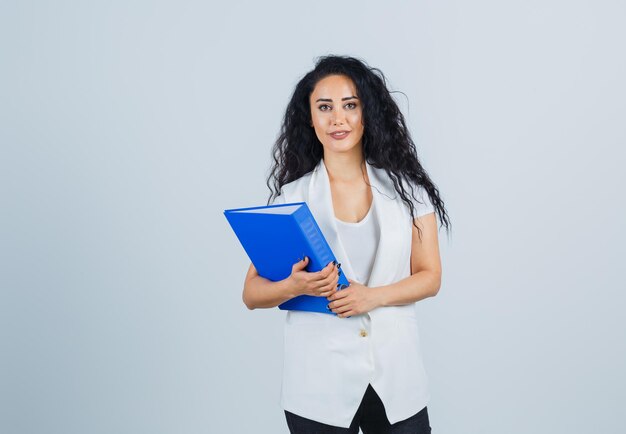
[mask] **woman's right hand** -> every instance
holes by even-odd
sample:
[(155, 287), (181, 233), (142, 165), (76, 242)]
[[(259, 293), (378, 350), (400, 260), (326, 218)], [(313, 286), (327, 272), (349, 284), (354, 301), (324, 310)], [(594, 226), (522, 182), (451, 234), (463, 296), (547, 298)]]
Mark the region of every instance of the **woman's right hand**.
[(307, 295), (323, 297), (328, 297), (336, 292), (339, 276), (339, 269), (333, 261), (321, 270), (316, 272), (309, 272), (303, 269), (309, 264), (309, 258), (305, 257), (304, 259), (296, 263), (292, 266), (292, 272), (289, 278), (293, 287), (298, 295)]

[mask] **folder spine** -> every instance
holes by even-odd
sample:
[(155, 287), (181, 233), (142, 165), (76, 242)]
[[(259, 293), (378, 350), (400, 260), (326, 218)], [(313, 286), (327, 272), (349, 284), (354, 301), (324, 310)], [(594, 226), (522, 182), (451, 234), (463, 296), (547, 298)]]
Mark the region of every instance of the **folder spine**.
[(317, 265), (321, 268), (325, 267), (332, 259), (332, 252), (328, 249), (320, 230), (311, 217), (310, 213), (307, 213), (305, 209), (301, 207), (293, 216), (298, 224), (298, 226), (301, 230), (305, 239), (309, 240), (311, 249), (314, 253), (314, 256), (321, 262)]
[[(310, 241), (310, 245), (315, 255), (319, 258), (320, 264), (317, 264), (321, 270), (323, 268), (331, 261), (336, 262), (332, 251), (328, 245), (321, 230), (315, 221), (313, 216), (308, 208), (306, 209), (308, 210), (302, 209), (297, 210), (293, 215), (302, 231), (304, 237)], [(349, 285), (339, 264), (338, 274), (339, 276), (339, 280), (337, 286), (338, 289), (344, 289)]]

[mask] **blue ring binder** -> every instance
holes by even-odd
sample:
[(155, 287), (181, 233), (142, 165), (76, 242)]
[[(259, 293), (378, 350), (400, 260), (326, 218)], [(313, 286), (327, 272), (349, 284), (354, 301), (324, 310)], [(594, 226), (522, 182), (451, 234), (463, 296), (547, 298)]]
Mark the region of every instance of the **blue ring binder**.
[[(230, 209), (224, 210), (224, 214), (260, 276), (272, 281), (283, 280), (289, 276), (295, 259), (303, 260), (307, 256), (309, 261), (305, 270), (309, 272), (319, 271), (332, 261), (338, 269), (339, 278), (337, 288), (341, 290), (350, 286), (345, 274), (333, 253), (305, 201), (275, 205)], [(325, 298), (306, 295), (299, 295), (278, 305), (279, 309), (317, 312), (337, 315), (326, 308)]]

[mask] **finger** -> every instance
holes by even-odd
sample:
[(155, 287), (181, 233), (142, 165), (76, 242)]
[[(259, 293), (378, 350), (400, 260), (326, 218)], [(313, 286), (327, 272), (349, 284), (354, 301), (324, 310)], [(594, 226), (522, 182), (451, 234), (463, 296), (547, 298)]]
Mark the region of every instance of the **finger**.
[(335, 273), (335, 274), (329, 283), (329, 286), (333, 289), (337, 289), (338, 285), (339, 276), (338, 273)]
[(333, 299), (337, 300), (342, 299), (350, 295), (351, 293), (348, 288), (347, 288), (340, 290), (336, 290), (334, 294), (333, 295)]
[(341, 312), (350, 309), (349, 304), (347, 301), (338, 300), (334, 300), (334, 301), (327, 303), (329, 304), (331, 309), (335, 310), (337, 312)]
[(330, 290), (320, 293), (320, 296), (326, 297), (326, 298), (330, 299), (334, 292), (336, 292), (336, 288), (332, 287), (331, 290)]
[(306, 255), (304, 258), (292, 265), (294, 266), (296, 270), (300, 270), (305, 268), (308, 264), (309, 263), (309, 259)]
[(325, 289), (320, 292), (320, 296), (321, 295), (325, 297), (329, 297), (335, 293), (336, 291), (337, 293), (337, 286), (335, 285), (329, 285), (324, 287)]
[(328, 280), (332, 277), (332, 268), (327, 266), (320, 271), (314, 272), (308, 272), (307, 276), (309, 280), (312, 284), (317, 284), (318, 288), (320, 286), (326, 285)]
[(352, 311), (350, 310), (346, 310), (346, 311), (339, 313), (336, 314), (339, 316), (339, 317), (344, 318), (352, 316)]
[(332, 271), (330, 275), (324, 279), (323, 284), (328, 286), (335, 287), (338, 281), (339, 276), (337, 268), (336, 270)]
[(316, 273), (314, 273), (313, 280), (321, 283), (324, 284), (329, 283), (325, 281), (331, 278), (333, 271), (334, 265), (331, 261), (331, 263), (321, 270)]
[[(334, 310), (340, 315), (344, 316), (349, 316), (353, 314), (353, 310), (351, 306), (350, 307), (348, 303), (339, 306), (335, 306)], [(336, 303), (338, 302), (334, 302), (332, 303)]]
[(339, 291), (337, 283), (337, 281), (335, 281), (329, 286), (330, 290), (329, 291), (325, 293), (325, 296), (330, 299), (335, 293)]
[(332, 275), (333, 273), (336, 269), (335, 264), (331, 263), (326, 266), (321, 270), (318, 272), (321, 279), (325, 279)]
[(325, 294), (332, 293), (336, 288), (335, 284), (332, 282), (330, 283), (320, 287), (318, 290), (318, 294), (321, 296), (327, 296), (323, 294)]

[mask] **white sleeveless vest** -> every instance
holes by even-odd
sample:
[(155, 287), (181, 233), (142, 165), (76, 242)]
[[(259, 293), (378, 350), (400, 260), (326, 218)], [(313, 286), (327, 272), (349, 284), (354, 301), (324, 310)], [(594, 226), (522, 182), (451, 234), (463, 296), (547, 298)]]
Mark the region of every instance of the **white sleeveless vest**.
[[(407, 305), (379, 307), (365, 314), (344, 318), (322, 313), (299, 311), (286, 311), (284, 327), (284, 359), (281, 392), (281, 405), (283, 409), (316, 421), (345, 428), (349, 427), (370, 382), (384, 404), (388, 419), (392, 424), (410, 417), (425, 407), (429, 399), (427, 376), (422, 362), (415, 302)], [(393, 183), (384, 170), (376, 168), (365, 162), (373, 194), (374, 208), (379, 225), (380, 237), (368, 285), (374, 287), (390, 284), (409, 276), (412, 233), (412, 225), (409, 210), (393, 187)], [(353, 278), (353, 269), (339, 238), (333, 210), (329, 178), (322, 158), (314, 170), (283, 186), (274, 203), (306, 202), (347, 277)], [(424, 204), (413, 201), (418, 216), (433, 212), (433, 207), (422, 187), (417, 187), (418, 197)]]

